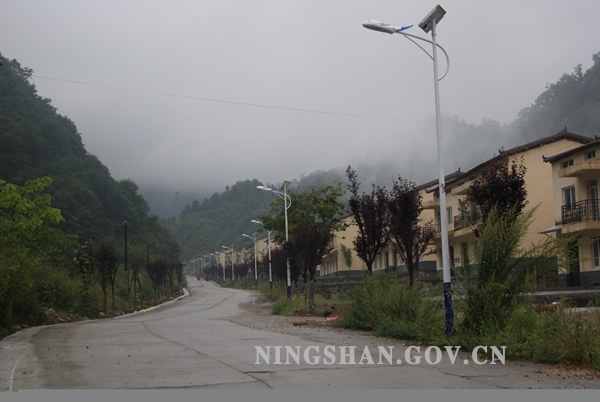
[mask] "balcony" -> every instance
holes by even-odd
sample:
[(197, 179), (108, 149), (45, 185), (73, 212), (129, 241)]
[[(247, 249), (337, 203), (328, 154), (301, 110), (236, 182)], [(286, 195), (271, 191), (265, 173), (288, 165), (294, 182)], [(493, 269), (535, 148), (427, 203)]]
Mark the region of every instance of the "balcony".
[(424, 226), (422, 229), (424, 235), (427, 235), (433, 231), (434, 237), (440, 234), (441, 228), (442, 227), (438, 224), (434, 224), (432, 223)]
[(440, 207), (440, 202), (439, 198), (437, 198), (433, 200), (424, 201), (423, 204), (423, 208), (426, 209), (439, 209)]
[(468, 228), (475, 225), (481, 221), (481, 213), (477, 210), (470, 210), (463, 213), (454, 217), (454, 229), (457, 230)]
[(561, 206), (562, 230), (562, 234), (581, 232), (591, 230), (600, 230), (600, 200), (594, 199), (591, 199)]
[(596, 172), (600, 171), (600, 160), (589, 160), (584, 162), (579, 163), (563, 168), (559, 169), (559, 177), (576, 177), (581, 175), (587, 172)]

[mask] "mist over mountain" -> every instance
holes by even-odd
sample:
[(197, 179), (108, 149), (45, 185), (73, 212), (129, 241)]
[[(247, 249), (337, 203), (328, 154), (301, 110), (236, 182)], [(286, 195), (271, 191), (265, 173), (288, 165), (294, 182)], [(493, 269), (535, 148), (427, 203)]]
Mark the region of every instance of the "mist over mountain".
[[(556, 83), (547, 85), (546, 91), (539, 96), (532, 105), (525, 107), (511, 123), (504, 124), (488, 119), (478, 125), (468, 124), (457, 116), (443, 116), (442, 134), (443, 140), (444, 175), (451, 174), (459, 169), (464, 172), (498, 154), (500, 150), (512, 148), (560, 132), (566, 127), (573, 133), (593, 137), (600, 125), (600, 59), (598, 53), (594, 57), (594, 66), (584, 73), (578, 65), (571, 74), (566, 74)], [(390, 187), (395, 179), (399, 177), (413, 181), (418, 185), (436, 179), (438, 175), (438, 162), (437, 139), (435, 133), (435, 118), (420, 122), (421, 126), (414, 129), (400, 129), (398, 135), (407, 137), (407, 147), (390, 148), (381, 143), (381, 152), (365, 158), (356, 158), (348, 162), (357, 173), (364, 190), (374, 183), (380, 186)], [(190, 258), (212, 250), (216, 245), (216, 239), (221, 242), (235, 238), (239, 241), (239, 232), (260, 209), (260, 204), (247, 181), (236, 184), (245, 183), (246, 192), (239, 192), (239, 197), (251, 197), (256, 202), (252, 214), (239, 217), (238, 229), (223, 237), (222, 228), (223, 220), (219, 213), (208, 213), (206, 206), (208, 202), (193, 201), (195, 208), (185, 207), (179, 224), (172, 220), (173, 224), (170, 228), (183, 245), (184, 255)], [(333, 167), (327, 170), (319, 170), (293, 178), (285, 178), (293, 183), (290, 188), (299, 190), (320, 187), (338, 181), (346, 184), (345, 170), (348, 165)], [(233, 202), (232, 192), (228, 189), (221, 194), (217, 190), (210, 199), (224, 202)], [(192, 243), (186, 240), (200, 232), (204, 235)], [(228, 211), (233, 208), (233, 204), (221, 204), (222, 211)], [(202, 224), (194, 227), (192, 220), (199, 221), (201, 216)], [(260, 182), (253, 179), (253, 184)], [(216, 228), (212, 232), (209, 227)]]
[[(589, 137), (600, 134), (600, 52), (592, 56), (594, 65), (584, 72), (580, 64), (575, 66), (572, 73), (565, 73), (557, 82), (546, 85), (546, 90), (538, 96), (532, 104), (523, 108), (512, 122), (504, 124), (487, 118), (477, 125), (468, 123), (458, 116), (442, 115), (442, 125), (444, 172), (448, 174), (457, 170), (465, 171), (497, 155), (501, 149), (509, 149), (559, 132), (566, 127), (572, 132)], [(415, 128), (399, 127), (397, 136), (407, 139), (407, 147), (389, 148), (382, 142), (380, 153), (363, 158), (355, 158), (348, 163), (358, 172), (361, 183), (366, 187), (374, 183), (383, 186), (389, 186), (400, 176), (419, 184), (438, 178), (438, 158), (434, 116), (430, 116)], [(178, 196), (172, 192), (163, 192), (158, 186), (141, 188), (153, 212), (161, 216), (174, 216), (180, 211), (178, 205), (186, 205), (195, 199), (200, 200), (224, 189), (182, 189)], [(293, 178), (284, 178), (296, 183), (301, 187), (312, 188), (328, 184), (335, 180), (345, 182), (346, 166), (333, 166), (327, 170), (319, 170)], [(414, 137), (419, 138), (418, 146), (414, 146)]]
[[(115, 181), (99, 159), (85, 150), (74, 122), (55, 113), (50, 100), (37, 95), (33, 84), (26, 84), (32, 77), (32, 70), (20, 66), (17, 61), (5, 62), (3, 86), (0, 93), (4, 115), (1, 135), (2, 145), (1, 175), (17, 183), (45, 174), (57, 176), (53, 193), (67, 220), (66, 225), (84, 236), (99, 231), (106, 231), (127, 218), (127, 209), (116, 210), (115, 206), (131, 198), (138, 206), (140, 219), (149, 212), (162, 218), (178, 241), (185, 243), (183, 254), (187, 257), (211, 251), (222, 242), (229, 243), (239, 230), (253, 230), (247, 223), (266, 208), (271, 198), (255, 194), (256, 184), (266, 184), (259, 178), (244, 178), (244, 169), (240, 168), (240, 181), (218, 189), (199, 180), (188, 187), (182, 184), (174, 190), (170, 183), (162, 185), (143, 183), (139, 185), (131, 180)], [(442, 125), (444, 173), (449, 174), (459, 169), (465, 171), (497, 155), (500, 149), (506, 149), (557, 133), (567, 127), (570, 132), (591, 137), (597, 134), (600, 126), (600, 53), (593, 55), (594, 65), (586, 71), (577, 65), (572, 73), (563, 75), (556, 83), (548, 84), (545, 91), (530, 105), (522, 109), (512, 122), (505, 124), (486, 118), (479, 124), (469, 124), (457, 116), (443, 115)], [(368, 132), (352, 145), (359, 151), (365, 142), (377, 142), (377, 151), (364, 154), (357, 152), (347, 158), (347, 164), (300, 174), (296, 177), (281, 177), (293, 183), (290, 188), (309, 189), (331, 184), (335, 181), (346, 182), (345, 169), (349, 165), (356, 170), (365, 189), (373, 183), (388, 187), (399, 177), (421, 184), (438, 178), (438, 153), (434, 116), (399, 126), (392, 133), (394, 145)], [(277, 173), (278, 165), (271, 164), (273, 171)], [(329, 151), (333, 154), (340, 151), (335, 147)], [(262, 156), (256, 163), (265, 163)], [(237, 219), (244, 224), (235, 224)], [(73, 176), (77, 172), (85, 175)]]

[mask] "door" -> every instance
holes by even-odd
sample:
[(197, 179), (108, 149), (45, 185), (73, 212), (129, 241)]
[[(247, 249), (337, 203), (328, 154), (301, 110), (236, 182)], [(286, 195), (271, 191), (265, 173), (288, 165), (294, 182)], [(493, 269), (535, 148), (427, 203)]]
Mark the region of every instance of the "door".
[(567, 278), (567, 286), (580, 286), (580, 277), (579, 254), (579, 248), (577, 242), (570, 242), (568, 246), (569, 264), (569, 272)]

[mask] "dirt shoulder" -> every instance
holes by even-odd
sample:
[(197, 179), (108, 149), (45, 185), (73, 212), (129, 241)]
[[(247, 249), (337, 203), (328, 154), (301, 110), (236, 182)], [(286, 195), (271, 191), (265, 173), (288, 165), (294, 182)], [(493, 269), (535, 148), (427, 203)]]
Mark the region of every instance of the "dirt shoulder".
[[(368, 332), (353, 330), (332, 325), (335, 321), (328, 321), (324, 318), (304, 315), (296, 316), (280, 316), (271, 314), (271, 304), (257, 292), (253, 291), (256, 297), (254, 302), (240, 305), (244, 311), (229, 321), (246, 327), (300, 337), (303, 339), (315, 342), (336, 345), (356, 345), (358, 350), (367, 346), (372, 350), (377, 350), (377, 346), (394, 346), (394, 350), (403, 351), (413, 343), (401, 340), (377, 337)], [(566, 367), (538, 364), (525, 361), (507, 361), (505, 365), (468, 367), (460, 365), (451, 366), (447, 365), (427, 366), (433, 370), (442, 370), (451, 374), (476, 380), (492, 388), (519, 389), (600, 389), (600, 372), (588, 368), (578, 367)], [(431, 389), (435, 389), (434, 383)]]

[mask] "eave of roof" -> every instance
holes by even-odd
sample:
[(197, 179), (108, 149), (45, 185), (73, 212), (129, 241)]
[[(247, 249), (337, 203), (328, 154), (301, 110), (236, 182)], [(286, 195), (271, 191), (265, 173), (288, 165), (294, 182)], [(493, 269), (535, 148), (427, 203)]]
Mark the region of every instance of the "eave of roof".
[[(587, 145), (596, 143), (595, 139), (577, 134), (568, 132), (566, 127), (556, 134), (506, 150), (499, 150), (499, 155), (496, 156), (478, 165), (464, 173), (460, 174), (454, 173), (452, 177), (447, 176), (445, 185), (448, 186), (472, 175), (492, 163), (508, 156), (517, 154), (565, 139)], [(438, 184), (438, 179), (420, 186), (419, 187), (429, 193), (435, 190), (428, 187)]]
[(595, 136), (595, 139), (591, 142), (575, 148), (569, 150), (556, 155), (551, 156), (549, 157), (543, 156), (544, 162), (549, 163), (553, 163), (557, 161), (581, 152), (598, 145), (600, 142), (600, 138)]

